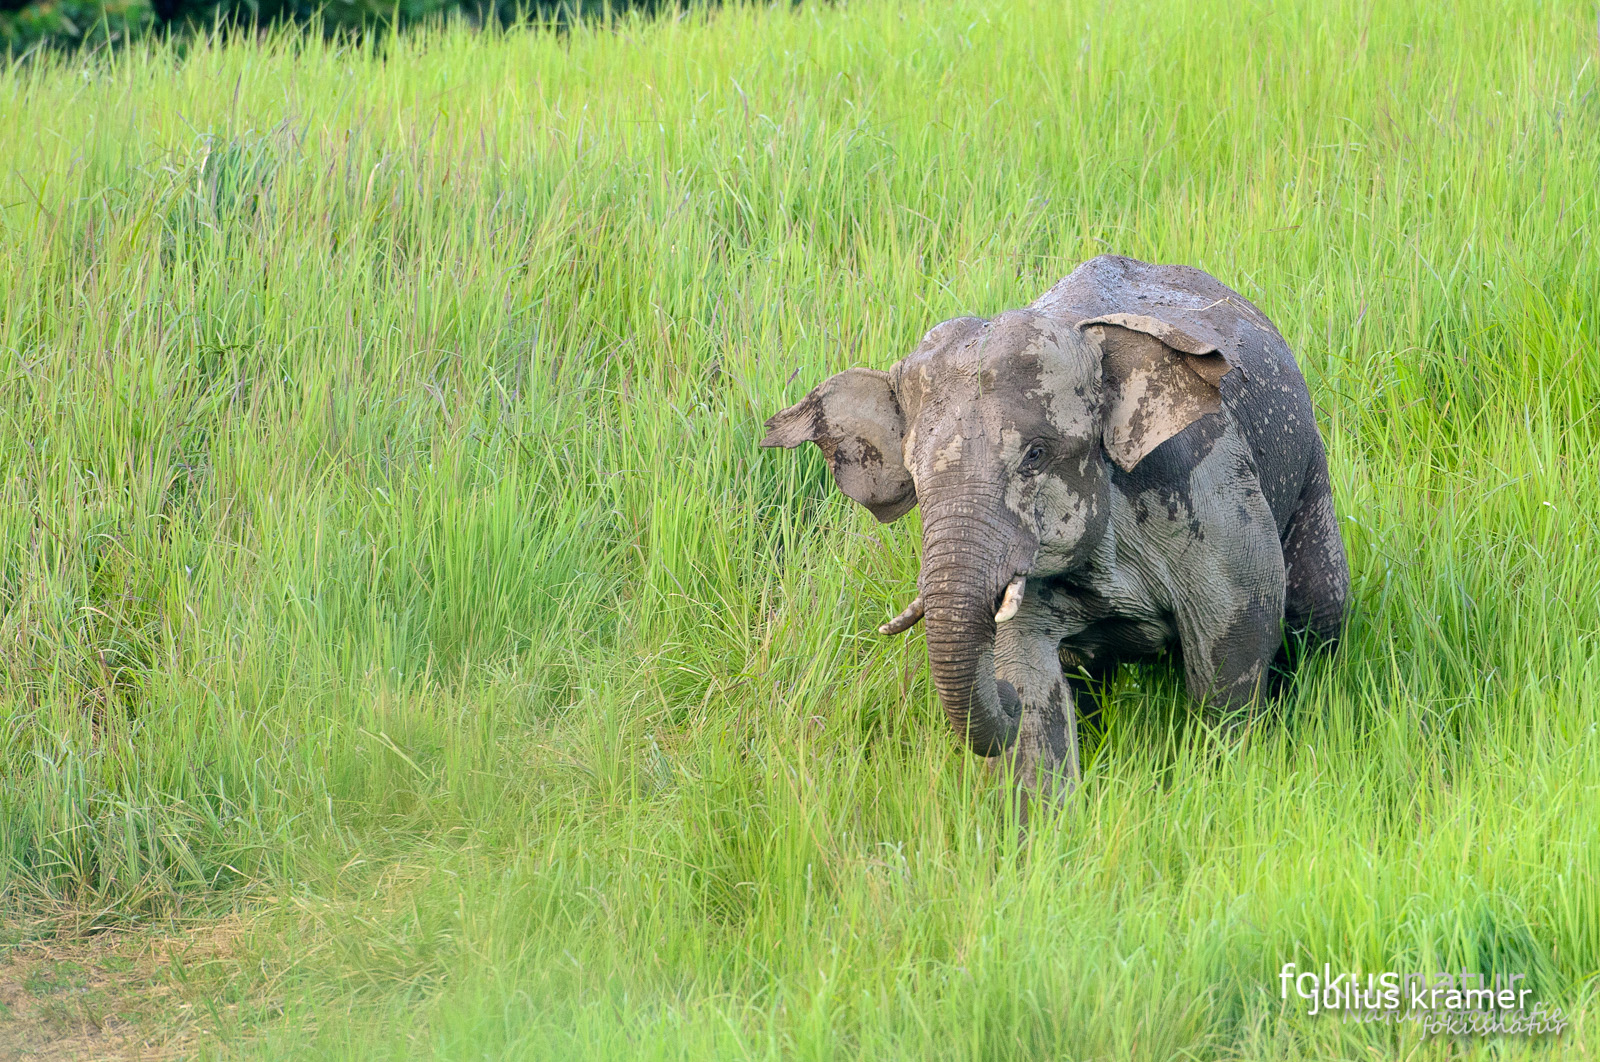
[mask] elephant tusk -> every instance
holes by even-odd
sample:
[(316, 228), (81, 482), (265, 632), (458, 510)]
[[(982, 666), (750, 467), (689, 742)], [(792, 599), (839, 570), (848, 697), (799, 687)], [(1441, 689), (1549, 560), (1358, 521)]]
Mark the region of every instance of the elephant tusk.
[(1005, 622), (1014, 617), (1019, 609), (1023, 599), (1025, 583), (1025, 576), (1018, 575), (1007, 586), (999, 609), (996, 613), (994, 618), (997, 623)]
[(922, 597), (918, 595), (898, 616), (878, 628), (880, 634), (887, 635), (896, 635), (909, 629), (922, 619), (925, 610)]

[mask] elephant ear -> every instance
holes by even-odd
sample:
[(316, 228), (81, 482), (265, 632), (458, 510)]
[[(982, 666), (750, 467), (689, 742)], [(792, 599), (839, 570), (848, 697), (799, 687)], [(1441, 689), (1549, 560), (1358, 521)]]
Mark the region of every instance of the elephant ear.
[(1155, 448), (1203, 416), (1221, 409), (1220, 384), (1233, 367), (1219, 348), (1164, 320), (1144, 315), (1114, 313), (1081, 321), (1078, 326), (1101, 350), (1107, 407), (1103, 435), (1105, 449), (1121, 470), (1130, 471)]
[(816, 387), (798, 403), (774, 415), (766, 423), (767, 433), (760, 446), (792, 448), (808, 441), (815, 443), (825, 455), (841, 492), (868, 508), (880, 522), (891, 523), (916, 506), (915, 486), (903, 460), (904, 420), (886, 372), (854, 367), (834, 375)]

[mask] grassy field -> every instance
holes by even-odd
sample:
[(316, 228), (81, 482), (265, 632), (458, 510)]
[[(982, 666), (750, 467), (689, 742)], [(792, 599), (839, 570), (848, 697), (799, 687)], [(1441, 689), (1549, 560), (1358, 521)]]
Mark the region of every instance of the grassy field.
[[(961, 0), (751, 10), (559, 36), (430, 32), (353, 48), (294, 38), (38, 60), (0, 74), (0, 1053), (216, 1051), (250, 1057), (977, 1059), (1496, 1057), (1600, 1052), (1600, 471), (1600, 60), (1592, 5), (1488, 0), (1468, 8), (1376, 0), (1009, 3)], [(1354, 579), (1350, 631), (1239, 744), (1209, 736), (1169, 669), (1123, 669), (1088, 749), (1085, 784), (1057, 817), (1018, 831), (999, 788), (951, 736), (928, 680), (922, 637), (873, 633), (916, 592), (918, 518), (884, 528), (835, 492), (818, 454), (758, 451), (761, 421), (835, 369), (892, 363), (936, 320), (1025, 304), (1083, 259), (1106, 250), (1204, 267), (1257, 302), (1279, 325), (1304, 366), (1328, 444)], [(1288, 961), (1320, 969), (1521, 973), (1574, 1023), (1557, 1038), (1424, 1041), (1415, 1026), (1351, 1025), (1278, 997)]]

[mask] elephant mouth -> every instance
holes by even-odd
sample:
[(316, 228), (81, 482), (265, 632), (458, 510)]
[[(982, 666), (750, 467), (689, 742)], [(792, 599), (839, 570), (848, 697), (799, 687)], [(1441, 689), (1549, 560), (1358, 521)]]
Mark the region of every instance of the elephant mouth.
[(1010, 581), (1001, 594), (997, 596), (994, 619), (997, 624), (1005, 622), (1013, 618), (1020, 608), (1024, 597), (1026, 578), (1023, 574), (1017, 574)]
[[(1020, 608), (1025, 592), (1026, 576), (1019, 574), (1013, 577), (1000, 594), (996, 596), (994, 604), (995, 610), (994, 619), (997, 624), (1005, 622), (1013, 618)], [(922, 619), (925, 613), (925, 606), (922, 596), (918, 595), (905, 610), (888, 622), (879, 627), (879, 633), (887, 636), (900, 634), (914, 626)]]

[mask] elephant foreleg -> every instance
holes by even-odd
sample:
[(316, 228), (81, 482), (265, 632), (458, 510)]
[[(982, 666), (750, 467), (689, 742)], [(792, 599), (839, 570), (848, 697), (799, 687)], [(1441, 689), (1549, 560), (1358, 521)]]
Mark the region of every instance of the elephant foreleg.
[(1205, 705), (1215, 718), (1237, 723), (1243, 720), (1242, 714), (1268, 692), (1265, 682), (1283, 637), (1283, 585), (1281, 568), (1274, 581), (1269, 571), (1254, 588), (1242, 588), (1233, 598), (1179, 609), (1177, 617), (1188, 690), (1192, 699)]

